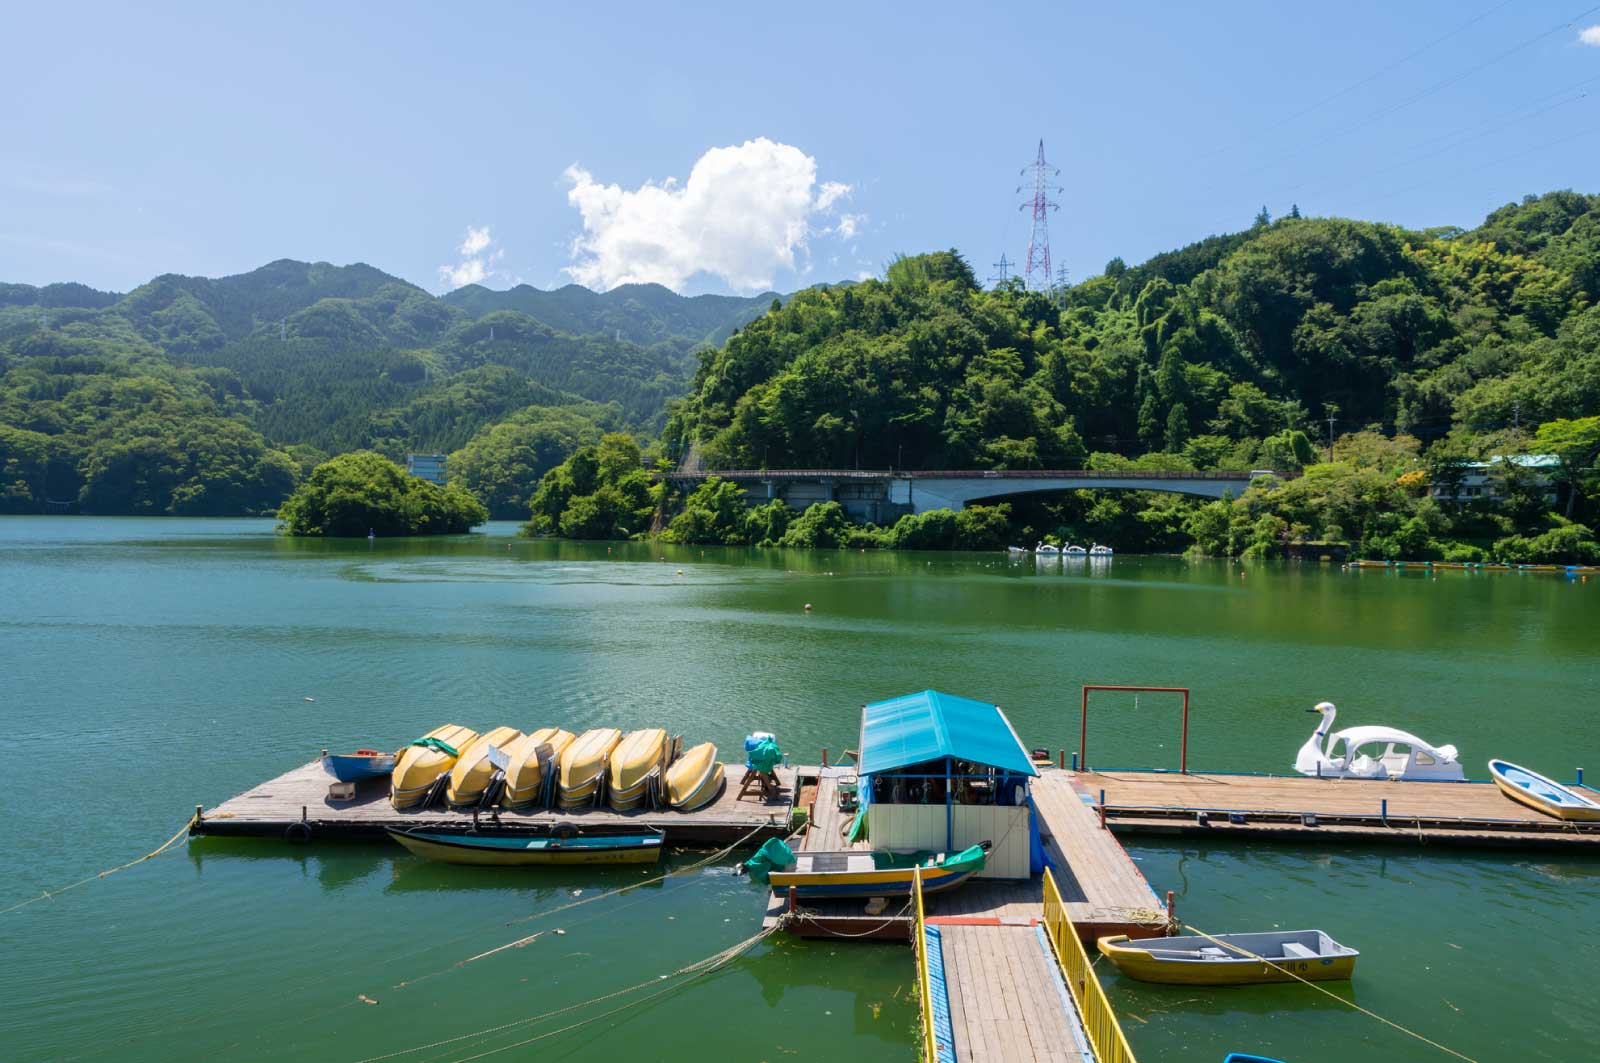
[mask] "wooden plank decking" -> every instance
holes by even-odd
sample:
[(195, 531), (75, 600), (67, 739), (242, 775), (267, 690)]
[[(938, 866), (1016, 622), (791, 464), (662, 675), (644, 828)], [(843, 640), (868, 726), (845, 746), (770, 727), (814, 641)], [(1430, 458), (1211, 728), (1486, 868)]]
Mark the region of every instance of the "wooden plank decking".
[(1082, 1032), (1075, 1030), (1076, 1016), (1062, 995), (1066, 991), (1053, 958), (1043, 949), (1035, 926), (983, 926), (943, 925), (939, 928), (957, 1060), (973, 1063), (1077, 1063), (1088, 1058), (1077, 1049)]
[[(1118, 833), (1166, 833), (1223, 838), (1353, 843), (1388, 842), (1522, 848), (1592, 848), (1600, 845), (1600, 824), (1568, 824), (1508, 799), (1491, 783), (1396, 782), (1354, 779), (1126, 771), (1071, 773), (1075, 788), (1097, 803), (1103, 790), (1108, 826)], [(1205, 826), (1197, 821), (1200, 812), (1208, 814)]]
[[(473, 814), (442, 809), (396, 811), (389, 805), (387, 780), (372, 780), (362, 785), (354, 801), (336, 802), (328, 799), (329, 778), (318, 759), (287, 772), (202, 813), (191, 833), (205, 835), (284, 837), (293, 824), (304, 823), (312, 839), (339, 838), (354, 839), (383, 837), (385, 828), (465, 829), (473, 824)], [(793, 795), (794, 771), (780, 768), (781, 794), (767, 801), (756, 791), (741, 799), (738, 794), (741, 769), (730, 765), (725, 790), (714, 802), (697, 811), (642, 810), (619, 813), (604, 809), (572, 811), (556, 810), (502, 811), (497, 820), (488, 813), (480, 814), (479, 823), (507, 828), (541, 829), (563, 822), (579, 825), (644, 825), (665, 830), (668, 843), (727, 844), (756, 830), (751, 843), (788, 834)]]

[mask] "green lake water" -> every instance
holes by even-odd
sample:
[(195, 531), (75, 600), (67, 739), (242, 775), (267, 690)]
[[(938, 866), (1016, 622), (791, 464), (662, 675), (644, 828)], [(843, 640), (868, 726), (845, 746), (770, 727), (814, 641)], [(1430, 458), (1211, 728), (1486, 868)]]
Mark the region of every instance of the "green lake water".
[[(395, 746), (439, 724), (661, 727), (735, 751), (748, 730), (772, 730), (798, 761), (854, 745), (862, 702), (931, 686), (999, 702), (1027, 744), (1077, 749), (1079, 686), (1091, 682), (1193, 687), (1191, 768), (1286, 771), (1314, 722), (1303, 709), (1330, 698), (1345, 724), (1386, 723), (1459, 746), (1471, 776), (1500, 755), (1562, 778), (1600, 761), (1594, 717), (1600, 685), (1600, 584), (1547, 575), (1387, 572), (1124, 557), (1104, 566), (1011, 562), (999, 555), (803, 553), (520, 541), (509, 524), (450, 540), (319, 543), (274, 538), (269, 522), (0, 517), (1, 908), (140, 855), (173, 834), (198, 803), (213, 804), (333, 747)], [(443, 1041), (395, 1060), (460, 1060), (540, 1035), (632, 998), (487, 1035), (448, 1040), (644, 983), (741, 940), (759, 928), (759, 891), (720, 865), (539, 920), (523, 917), (643, 877), (641, 868), (511, 871), (434, 866), (392, 847), (202, 839), (91, 885), (0, 916), (0, 1059), (357, 1061)], [(1156, 889), (1177, 891), (1180, 914), (1208, 932), (1320, 926), (1363, 952), (1356, 980), (1336, 992), (1480, 1060), (1590, 1060), (1599, 1041), (1600, 861), (1549, 854), (1470, 854), (1426, 848), (1286, 847), (1130, 840), (1127, 847)], [(914, 1060), (917, 1017), (909, 946), (770, 940), (719, 972), (600, 1021), (489, 1059)], [(1105, 973), (1140, 1063), (1218, 1062), (1227, 1050), (1255, 1050), (1296, 1063), (1449, 1059), (1301, 985), (1213, 992), (1139, 985)], [(1110, 695), (1096, 702), (1090, 740), (1097, 764), (1176, 767), (1179, 717), (1172, 699)], [(460, 961), (543, 929), (535, 941), (461, 966)]]

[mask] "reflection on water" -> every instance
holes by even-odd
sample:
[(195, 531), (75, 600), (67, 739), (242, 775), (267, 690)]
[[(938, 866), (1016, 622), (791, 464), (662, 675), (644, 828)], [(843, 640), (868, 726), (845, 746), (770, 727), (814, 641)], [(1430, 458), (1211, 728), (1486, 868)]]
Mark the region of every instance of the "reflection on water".
[[(159, 845), (199, 803), (212, 804), (333, 748), (392, 748), (449, 720), (474, 726), (658, 726), (735, 751), (748, 731), (770, 729), (797, 760), (855, 745), (861, 703), (929, 686), (999, 701), (1029, 746), (1077, 749), (1079, 685), (1134, 682), (1192, 688), (1191, 766), (1283, 771), (1306, 736), (1304, 707), (1329, 697), (1352, 722), (1396, 725), (1459, 745), (1470, 774), (1498, 755), (1562, 777), (1593, 756), (1589, 706), (1600, 683), (1600, 585), (1526, 576), (1342, 572), (1331, 566), (1241, 565), (1118, 556), (1108, 565), (977, 554), (810, 552), (515, 540), (513, 524), (454, 539), (321, 542), (273, 537), (270, 522), (0, 518), (0, 697), (17, 718), (0, 735), (14, 814), (0, 818), (6, 902), (88, 876)], [(660, 873), (660, 868), (472, 869), (429, 864), (393, 846), (207, 840), (0, 919), (0, 1039), (6, 1060), (352, 1060), (454, 1037), (646, 983), (746, 938), (759, 925), (761, 891), (717, 866), (568, 909), (563, 906)], [(1177, 890), (1180, 916), (1209, 931), (1320, 926), (1363, 952), (1355, 983), (1335, 991), (1482, 1059), (1578, 1060), (1600, 1035), (1587, 988), (1596, 978), (1598, 863), (1556, 852), (1527, 858), (1404, 849), (1135, 844), (1130, 851), (1157, 890)], [(554, 1058), (913, 1059), (917, 1016), (910, 951), (901, 946), (776, 940), (678, 992), (521, 1052)], [(1434, 1054), (1302, 986), (1199, 992), (1111, 980), (1110, 989), (1141, 1060), (1205, 1060), (1247, 1047), (1303, 1063), (1430, 1059)], [(1144, 766), (1176, 761), (1176, 703), (1110, 694), (1094, 703), (1096, 760)]]

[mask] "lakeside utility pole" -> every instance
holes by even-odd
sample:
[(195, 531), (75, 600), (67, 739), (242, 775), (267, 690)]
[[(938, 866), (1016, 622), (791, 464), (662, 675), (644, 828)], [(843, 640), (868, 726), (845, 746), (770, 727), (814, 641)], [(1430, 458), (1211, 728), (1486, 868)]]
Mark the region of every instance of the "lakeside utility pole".
[(1328, 462), (1333, 462), (1334, 428), (1337, 418), (1338, 407), (1324, 404), (1325, 418), (1328, 424)]

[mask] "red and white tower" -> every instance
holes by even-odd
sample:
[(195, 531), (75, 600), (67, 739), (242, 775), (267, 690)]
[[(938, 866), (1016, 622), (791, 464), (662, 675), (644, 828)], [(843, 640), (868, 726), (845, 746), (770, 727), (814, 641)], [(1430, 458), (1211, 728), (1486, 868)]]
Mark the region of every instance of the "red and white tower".
[[(1020, 170), (1023, 175), (1033, 174), (1033, 190), (1032, 199), (1019, 205), (1019, 209), (1032, 209), (1032, 223), (1028, 250), (1023, 278), (1027, 288), (1034, 291), (1049, 291), (1054, 283), (1048, 229), (1048, 213), (1059, 208), (1049, 197), (1053, 193), (1058, 194), (1063, 190), (1054, 183), (1060, 172), (1046, 163), (1042, 138), (1040, 139), (1036, 161)], [(1025, 189), (1025, 185), (1018, 188), (1019, 194)]]

